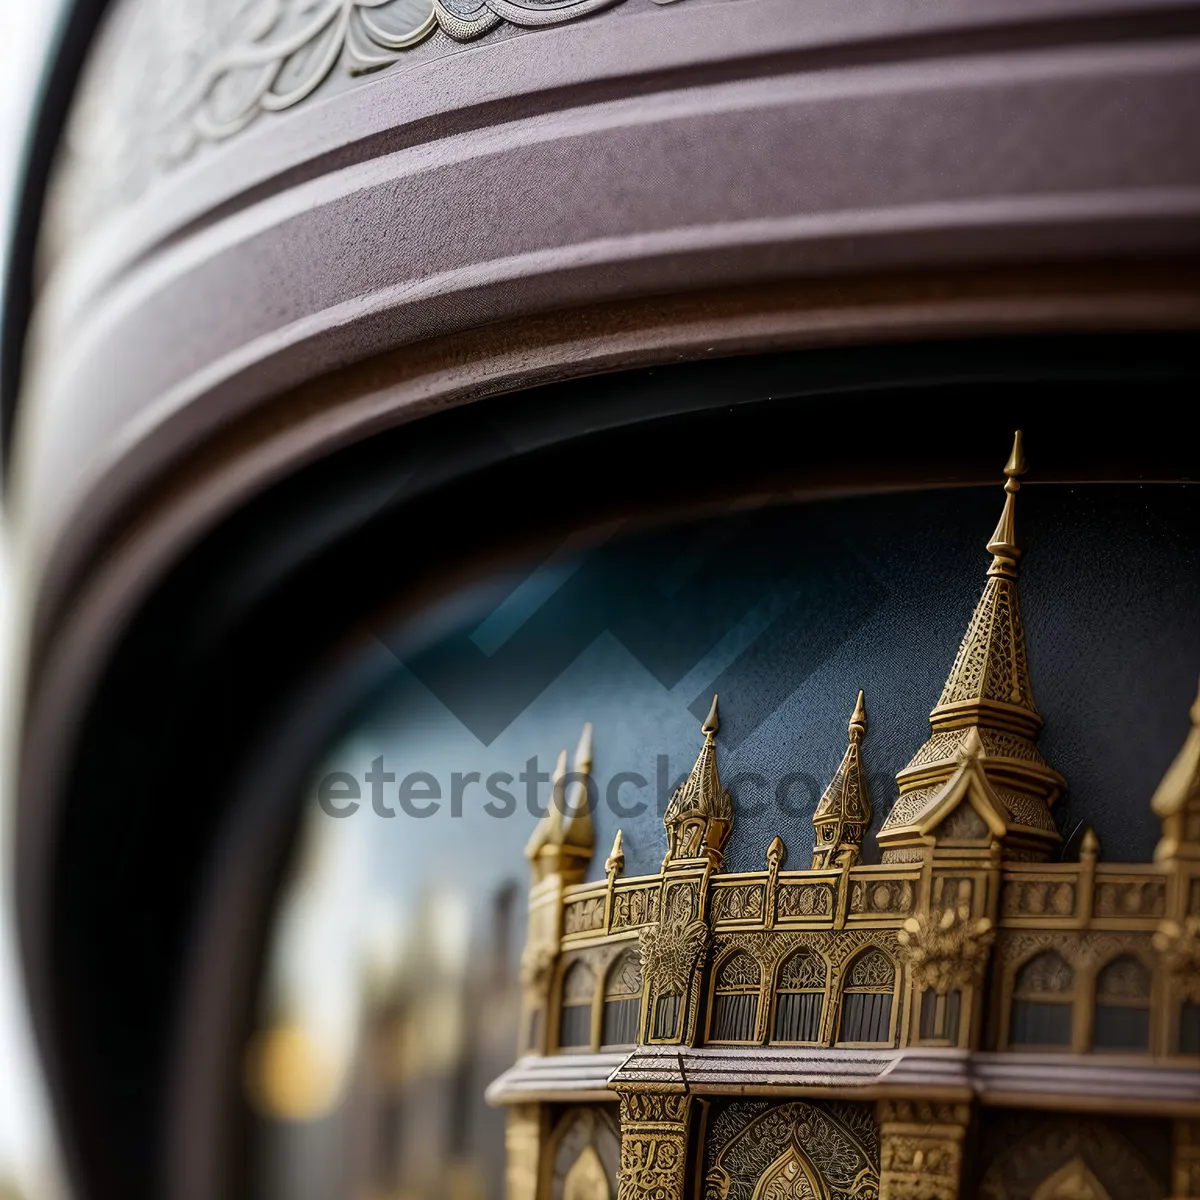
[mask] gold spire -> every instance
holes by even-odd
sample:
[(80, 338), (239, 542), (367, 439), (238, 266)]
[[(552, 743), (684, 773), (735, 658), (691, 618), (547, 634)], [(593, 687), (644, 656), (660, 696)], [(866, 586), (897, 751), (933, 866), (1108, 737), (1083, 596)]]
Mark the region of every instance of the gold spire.
[(863, 690), (859, 690), (855, 706), (848, 727), (848, 745), (840, 764), (819, 801), (813, 816), (815, 839), (812, 869), (851, 866), (859, 861), (862, 838), (870, 821), (870, 809), (866, 783), (862, 770), (860, 748), (866, 729), (866, 719)]
[(588, 848), (589, 855), (594, 848), (595, 838), (589, 787), (592, 764), (592, 724), (585, 722), (575, 754), (570, 802), (564, 797), (564, 844)]
[(1151, 803), (1152, 809), (1162, 822), (1163, 834), (1155, 853), (1156, 861), (1184, 858), (1200, 859), (1200, 693), (1190, 709), (1191, 728), (1183, 745), (1154, 793)]
[[(540, 820), (527, 844), (525, 853), (533, 868), (535, 880), (541, 880), (552, 874), (560, 874), (572, 881), (582, 878), (594, 849), (594, 832), (588, 790), (592, 761), (592, 725), (584, 726), (575, 756), (573, 779), (568, 779), (566, 749), (561, 750), (551, 780), (551, 796), (546, 813)], [(567, 799), (568, 783), (572, 784), (570, 804)]]
[[(910, 843), (930, 813), (942, 813), (952, 791), (961, 798), (963, 775), (958, 757), (970, 734), (979, 742), (971, 777), (991, 794), (985, 805), (1025, 850), (1040, 855), (1049, 852), (1060, 839), (1048, 810), (1066, 783), (1044, 760), (1034, 744), (1042, 722), (1033, 699), (1018, 588), (1020, 550), (1016, 539), (1015, 500), (1026, 465), (1022, 433), (1017, 430), (1005, 469), (1004, 507), (986, 549), (992, 556), (984, 587), (938, 701), (930, 715), (932, 735), (897, 777), (901, 794), (880, 831), (880, 842), (886, 849)], [(923, 830), (920, 842), (929, 842)]]
[(610, 853), (605, 863), (605, 871), (607, 876), (614, 877), (622, 873), (625, 865), (625, 858), (623, 850), (623, 841), (622, 832), (619, 828), (616, 833)]
[(721, 785), (716, 760), (715, 737), (719, 729), (718, 700), (715, 694), (708, 716), (702, 726), (704, 744), (688, 778), (676, 791), (667, 807), (664, 818), (668, 839), (667, 861), (705, 857), (718, 869), (721, 864), (721, 849), (728, 835), (733, 815), (730, 796)]
[(1016, 432), (1011, 455), (1004, 469), (1006, 477), (1004, 509), (986, 549), (993, 555), (986, 584), (931, 719), (935, 728), (966, 723), (964, 718), (979, 717), (982, 706), (993, 710), (990, 722), (1031, 736), (1042, 722), (1033, 700), (1025, 649), (1025, 638), (1017, 585), (1020, 550), (1016, 543), (1014, 500), (1020, 485), (1016, 477), (1026, 471), (1021, 431)]
[(1014, 442), (1010, 456), (1004, 468), (1006, 498), (1000, 519), (986, 549), (995, 556), (988, 575), (1002, 575), (1016, 579), (1018, 572), (1018, 561), (1022, 551), (1016, 543), (1015, 520), (1015, 496), (1020, 488), (1019, 476), (1028, 471), (1024, 453), (1022, 432), (1018, 429), (1014, 435)]

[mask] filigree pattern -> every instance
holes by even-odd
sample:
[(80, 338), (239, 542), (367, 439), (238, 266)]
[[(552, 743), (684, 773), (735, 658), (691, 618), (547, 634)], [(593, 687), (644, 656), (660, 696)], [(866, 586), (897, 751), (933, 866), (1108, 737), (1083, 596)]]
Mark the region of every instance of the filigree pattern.
[(900, 827), (913, 823), (929, 806), (942, 790), (941, 785), (918, 788), (902, 793), (894, 804), (883, 824), (883, 830)]
[(1052, 817), (1044, 802), (1039, 798), (1012, 790), (998, 787), (993, 789), (994, 793), (1004, 806), (1013, 823), (1048, 832), (1056, 832), (1056, 828)]
[(611, 926), (614, 930), (634, 927), (650, 923), (657, 919), (657, 907), (658, 889), (654, 887), (642, 887), (617, 891), (613, 895), (613, 911)]
[(874, 881), (857, 880), (852, 884), (850, 900), (850, 912), (856, 914), (905, 914), (911, 912), (915, 895), (912, 883), (908, 880), (888, 880)]
[(641, 966), (636, 950), (631, 948), (623, 951), (617, 956), (609, 970), (606, 980), (605, 992), (606, 998), (616, 998), (640, 996), (643, 984)]
[(714, 890), (712, 900), (714, 920), (762, 920), (765, 900), (765, 887), (761, 884), (742, 884), (744, 885), (723, 886)]
[(584, 932), (590, 932), (602, 928), (604, 923), (605, 899), (602, 895), (568, 903), (564, 908), (563, 921), (564, 933), (569, 935)]
[(883, 852), (881, 860), (884, 865), (897, 865), (921, 862), (926, 854), (921, 846), (907, 846), (894, 849), (890, 849)]
[[(988, 758), (1008, 758), (1037, 764), (1044, 767), (1048, 765), (1034, 742), (1028, 737), (1007, 731), (984, 727), (980, 727), (984, 753)], [(954, 761), (967, 736), (967, 728), (944, 730), (933, 733), (906, 765), (905, 770), (940, 762)]]
[(621, 1168), (617, 1200), (669, 1200), (684, 1194), (688, 1128), (688, 1099), (685, 1095), (622, 1091), (621, 1096)]
[(982, 596), (976, 608), (938, 703), (938, 707), (973, 700), (991, 700), (1019, 706), (1035, 713), (1025, 649), (1025, 642), (1015, 579), (993, 576), (988, 579)]
[(847, 985), (852, 987), (875, 988), (890, 988), (894, 985), (896, 970), (894, 961), (880, 949), (875, 948), (867, 951), (855, 959), (847, 979)]
[(756, 989), (760, 986), (762, 974), (759, 965), (751, 955), (743, 951), (737, 951), (722, 962), (716, 974), (715, 985), (717, 989), (740, 989), (751, 988)]
[(777, 914), (780, 919), (829, 916), (833, 909), (834, 890), (832, 886), (827, 884), (784, 884), (779, 889), (776, 902)]
[(779, 974), (778, 986), (780, 990), (799, 990), (824, 987), (827, 975), (826, 964), (819, 955), (806, 948), (794, 953), (784, 961)]
[(644, 929), (641, 934), (641, 952), (647, 976), (659, 993), (674, 992), (686, 994), (708, 940), (708, 927), (701, 921), (684, 927), (660, 926)]
[[(874, 1200), (878, 1193), (878, 1146), (869, 1108), (862, 1106), (798, 1101), (780, 1104), (735, 1102), (721, 1109), (712, 1124), (705, 1164), (705, 1200), (759, 1200), (758, 1186), (793, 1149), (828, 1194), (839, 1199)], [(860, 1108), (866, 1111), (851, 1116), (851, 1110)]]

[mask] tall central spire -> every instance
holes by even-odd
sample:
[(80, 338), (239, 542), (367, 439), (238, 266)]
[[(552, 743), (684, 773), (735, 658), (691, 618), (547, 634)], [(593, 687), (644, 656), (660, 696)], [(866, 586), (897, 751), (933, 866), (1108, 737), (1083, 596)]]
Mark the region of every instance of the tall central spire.
[(1032, 695), (1017, 584), (1021, 551), (1015, 539), (1015, 498), (1020, 486), (1018, 478), (1026, 469), (1021, 431), (1016, 432), (1010, 457), (1003, 471), (1006, 476), (1004, 508), (986, 548), (993, 556), (983, 594), (979, 600), (931, 720), (934, 730), (981, 723), (985, 710), (990, 724), (1034, 737), (1041, 723)]
[(893, 854), (911, 857), (915, 848), (931, 845), (935, 828), (972, 792), (977, 821), (968, 815), (958, 820), (959, 831), (973, 825), (982, 840), (1000, 835), (1011, 853), (1042, 858), (1060, 841), (1049, 810), (1065, 782), (1044, 760), (1035, 743), (1042, 721), (1033, 700), (1018, 589), (1020, 550), (1016, 538), (1015, 501), (1026, 466), (1022, 434), (1017, 430), (1005, 470), (1004, 507), (986, 549), (992, 556), (984, 587), (938, 701), (930, 715), (932, 735), (896, 778), (901, 792), (878, 837), (887, 859)]

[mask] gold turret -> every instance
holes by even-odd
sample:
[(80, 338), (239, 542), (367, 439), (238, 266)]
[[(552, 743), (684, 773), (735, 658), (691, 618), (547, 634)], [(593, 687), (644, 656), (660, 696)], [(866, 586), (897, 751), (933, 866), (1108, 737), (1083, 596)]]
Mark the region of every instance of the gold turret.
[(1200, 694), (1190, 709), (1192, 727), (1182, 747), (1155, 792), (1151, 802), (1152, 809), (1162, 823), (1162, 837), (1156, 849), (1155, 860), (1161, 862), (1183, 859), (1200, 860)]
[(589, 798), (589, 785), (592, 762), (592, 728), (590, 723), (584, 726), (576, 752), (573, 772), (568, 777), (566, 749), (561, 750), (552, 779), (552, 793), (545, 816), (538, 822), (524, 852), (530, 861), (535, 883), (553, 874), (561, 875), (566, 883), (582, 881), (594, 850), (594, 829)]
[(733, 815), (731, 798), (721, 784), (716, 762), (715, 737), (719, 729), (718, 700), (715, 694), (709, 713), (702, 727), (704, 744), (688, 778), (675, 792), (664, 814), (668, 845), (664, 866), (674, 861), (707, 858), (714, 869), (720, 869), (723, 862), (721, 851), (730, 831)]
[(1046, 762), (1034, 743), (1043, 722), (1033, 701), (1018, 590), (1020, 550), (1016, 539), (1015, 500), (1026, 465), (1021, 431), (1017, 431), (1007, 464), (1004, 508), (986, 549), (992, 556), (983, 593), (977, 604), (937, 705), (930, 714), (932, 735), (897, 777), (900, 794), (879, 835), (885, 861), (919, 858), (937, 840), (969, 846), (999, 840), (1007, 857), (1046, 858), (1061, 842), (1049, 810), (1066, 783)]
[(848, 728), (849, 742), (841, 763), (819, 801), (813, 816), (814, 834), (813, 870), (856, 865), (860, 859), (861, 843), (870, 820), (870, 808), (865, 776), (862, 770), (860, 748), (866, 729), (866, 720), (863, 691), (859, 690), (855, 707)]

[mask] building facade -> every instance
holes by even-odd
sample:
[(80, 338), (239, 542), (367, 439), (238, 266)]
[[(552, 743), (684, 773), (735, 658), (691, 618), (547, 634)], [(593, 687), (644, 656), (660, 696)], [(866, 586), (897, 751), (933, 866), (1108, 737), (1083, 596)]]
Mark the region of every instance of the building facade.
[(619, 832), (599, 882), (584, 882), (595, 840), (582, 779), (590, 771), (591, 731), (586, 729), (570, 776), (560, 757), (553, 802), (527, 848), (532, 868), (519, 1062), (492, 1085), (488, 1098), (508, 1108), (508, 1185), (510, 1200), (954, 1200), (1146, 1200), (1200, 1196), (1200, 700), (1192, 711), (1193, 730), (1151, 801), (1163, 831), (1153, 863), (1104, 863), (1094, 834), (1084, 833), (1077, 860), (1065, 861), (1053, 805), (1067, 783), (1041, 755), (1018, 591), (1020, 556), (1014, 509), (1025, 464), (1020, 433), (1005, 468), (1004, 507), (991, 539), (985, 586), (930, 720), (931, 734), (897, 776), (898, 794), (877, 834), (878, 863), (861, 861), (872, 808), (860, 755), (872, 699), (858, 693), (844, 756), (815, 810), (812, 866), (794, 870), (780, 837), (764, 847), (763, 869), (741, 874), (722, 870), (735, 813), (717, 764), (718, 705), (714, 697), (696, 764), (664, 812), (667, 851), (658, 875), (626, 878)]

